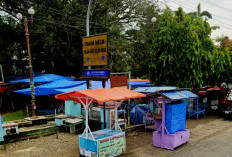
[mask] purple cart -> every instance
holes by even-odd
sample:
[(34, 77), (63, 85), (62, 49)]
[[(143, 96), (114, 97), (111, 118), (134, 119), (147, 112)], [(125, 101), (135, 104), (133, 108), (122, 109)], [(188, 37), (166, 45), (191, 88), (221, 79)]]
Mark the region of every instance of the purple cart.
[[(160, 92), (158, 93), (162, 96), (161, 97), (155, 98), (150, 98), (149, 100), (153, 101), (156, 105), (162, 112), (162, 121), (160, 125), (161, 126), (157, 126), (157, 130), (153, 132), (153, 146), (161, 148), (164, 148), (172, 150), (177, 147), (188, 142), (189, 140), (190, 135), (190, 131), (184, 128), (184, 130), (178, 131), (174, 133), (169, 133), (167, 128), (165, 125), (165, 110), (166, 105), (167, 101), (169, 103), (173, 101), (181, 101), (185, 99), (188, 99), (192, 96), (188, 95), (184, 95), (181, 91), (172, 91), (170, 92)], [(194, 94), (189, 91), (188, 90), (189, 94)], [(185, 107), (185, 111), (186, 113), (186, 109)]]

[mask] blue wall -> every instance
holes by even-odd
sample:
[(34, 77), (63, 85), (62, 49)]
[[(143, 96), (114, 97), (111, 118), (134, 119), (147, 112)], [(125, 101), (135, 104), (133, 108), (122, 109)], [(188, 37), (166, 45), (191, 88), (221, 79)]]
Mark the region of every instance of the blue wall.
[(65, 100), (65, 115), (68, 115), (72, 117), (77, 116), (81, 116), (81, 104), (77, 103), (73, 103), (75, 102), (71, 100), (67, 100), (66, 102)]
[(5, 135), (4, 130), (2, 126), (3, 120), (0, 114), (0, 142), (4, 141), (4, 133)]

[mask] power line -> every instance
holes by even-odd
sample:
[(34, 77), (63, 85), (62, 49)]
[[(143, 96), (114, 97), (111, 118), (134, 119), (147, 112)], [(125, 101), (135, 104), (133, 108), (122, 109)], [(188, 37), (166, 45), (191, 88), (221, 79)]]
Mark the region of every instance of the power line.
[(210, 5), (218, 8), (229, 12), (232, 12), (232, 10), (217, 4), (218, 3), (214, 3), (208, 0), (209, 1), (204, 0), (200, 0), (203, 1), (205, 3), (206, 3)]
[[(182, 2), (178, 2), (174, 0), (169, 0), (178, 5), (185, 5), (185, 8), (190, 11), (191, 11), (195, 12), (193, 11), (195, 10), (186, 4)], [(222, 27), (228, 29), (232, 29), (232, 25), (229, 24), (219, 20), (213, 19), (211, 19), (211, 20), (219, 22), (221, 26), (221, 23), (222, 23), (226, 25), (228, 25), (226, 26), (223, 26), (222, 24)], [(219, 17), (221, 16), (219, 16), (212, 14), (214, 16)], [(227, 18), (221, 17), (224, 19), (228, 20), (230, 19), (225, 19)], [(229, 27), (231, 28), (227, 27), (228, 26), (231, 26)], [(230, 21), (232, 21), (231, 19)]]

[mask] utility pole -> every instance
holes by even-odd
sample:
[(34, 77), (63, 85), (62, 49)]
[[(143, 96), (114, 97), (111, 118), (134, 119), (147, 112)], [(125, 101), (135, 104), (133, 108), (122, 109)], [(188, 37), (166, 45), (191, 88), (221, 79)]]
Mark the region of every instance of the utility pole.
[(90, 36), (89, 24), (90, 12), (91, 8), (92, 0), (89, 0), (88, 10), (87, 11), (86, 24), (86, 32), (87, 34), (85, 35)]
[[(27, 18), (25, 15), (24, 21), (25, 31), (27, 46), (28, 55), (29, 59), (29, 67), (30, 77), (30, 81), (31, 97), (32, 112), (32, 116), (35, 118), (36, 118), (36, 114), (35, 109), (36, 111), (35, 96), (34, 84), (33, 77), (33, 71), (31, 59), (30, 45), (29, 38), (28, 23)], [(32, 7), (28, 9), (28, 12), (31, 16), (31, 23), (33, 23), (33, 16), (35, 13), (34, 9), (32, 8), (34, 7)], [(16, 14), (16, 16), (19, 20), (19, 23), (21, 23), (22, 18), (23, 20), (23, 15), (21, 13), (17, 13), (19, 14)]]
[(30, 45), (29, 38), (28, 23), (26, 16), (24, 19), (25, 29), (25, 31), (27, 46), (29, 61), (29, 67), (30, 77), (30, 81), (31, 97), (32, 113), (32, 115), (35, 119), (36, 115), (36, 111), (35, 113), (36, 108), (35, 99), (34, 81), (33, 80), (33, 71), (31, 59)]
[[(89, 25), (90, 13), (92, 2), (92, 0), (89, 0), (88, 8), (87, 12), (86, 21), (86, 35), (89, 36), (90, 36), (90, 30)], [(91, 84), (89, 78), (87, 81), (87, 89), (90, 89), (91, 88)], [(91, 70), (91, 66), (88, 66), (88, 69)]]

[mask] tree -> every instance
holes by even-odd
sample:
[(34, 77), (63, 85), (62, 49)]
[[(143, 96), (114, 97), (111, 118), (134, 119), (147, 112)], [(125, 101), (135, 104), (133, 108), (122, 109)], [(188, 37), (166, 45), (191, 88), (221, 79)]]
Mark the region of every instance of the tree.
[[(15, 17), (16, 13), (20, 12), (24, 15), (27, 15), (27, 9), (33, 5), (36, 12), (33, 25), (29, 25), (31, 45), (32, 61), (33, 67), (35, 71), (40, 71), (45, 69), (48, 72), (65, 75), (71, 75), (80, 76), (82, 72), (82, 38), (80, 37), (86, 36), (85, 24), (85, 20), (88, 3), (86, 0), (54, 0), (50, 1), (32, 0), (3, 0), (0, 4), (0, 9), (8, 14), (7, 16)], [(138, 62), (143, 55), (146, 46), (147, 46), (146, 42), (152, 39), (151, 36), (147, 37), (145, 35), (141, 38), (135, 37), (144, 32), (151, 32), (152, 28), (150, 23), (143, 24), (142, 28), (147, 28), (147, 30), (133, 30), (134, 26), (148, 20), (150, 21), (150, 16), (155, 16), (159, 10), (157, 2), (153, 2), (141, 0), (99, 0), (94, 2), (91, 9), (90, 32), (91, 35), (108, 32), (109, 38), (109, 50), (110, 66), (113, 71), (118, 71), (131, 70), (135, 66), (136, 71), (140, 71), (147, 65), (142, 62)], [(25, 42), (25, 36), (21, 34), (23, 39), (18, 44), (23, 49), (20, 49), (12, 45), (12, 48), (19, 53), (25, 55), (22, 57), (27, 58)], [(22, 25), (21, 29), (15, 21), (14, 26), (17, 27), (17, 31), (24, 32)], [(5, 62), (7, 68), (12, 68), (12, 64), (10, 65)], [(21, 63), (22, 65), (16, 67), (19, 69), (27, 64)], [(17, 58), (19, 63), (23, 58)], [(138, 43), (136, 48), (134, 42)], [(8, 25), (7, 20), (4, 24)]]
[(196, 12), (192, 12), (188, 14), (193, 15), (197, 17), (206, 17), (212, 19), (212, 15), (207, 11), (201, 11), (201, 4), (199, 3), (197, 7), (197, 11)]
[(213, 42), (210, 37), (211, 29), (209, 24), (207, 20), (203, 20), (199, 17), (196, 18), (190, 15), (185, 14), (181, 8), (174, 12), (167, 8), (161, 17), (160, 22), (154, 37), (153, 43), (152, 56), (153, 60), (150, 68), (152, 81), (156, 84), (160, 84), (171, 85), (182, 87), (190, 87), (197, 86), (199, 87), (211, 83), (215, 83), (215, 80), (209, 78), (215, 73), (215, 66), (216, 62), (217, 50)]
[(220, 37), (216, 39), (217, 43), (218, 41), (220, 45), (218, 47), (218, 52), (217, 67), (218, 71), (222, 72), (221, 73), (221, 75), (217, 77), (220, 82), (230, 81), (231, 83), (232, 79), (231, 75), (232, 71), (232, 40), (227, 36), (223, 36), (225, 37)]

